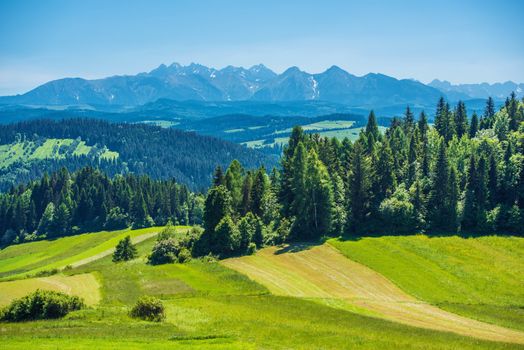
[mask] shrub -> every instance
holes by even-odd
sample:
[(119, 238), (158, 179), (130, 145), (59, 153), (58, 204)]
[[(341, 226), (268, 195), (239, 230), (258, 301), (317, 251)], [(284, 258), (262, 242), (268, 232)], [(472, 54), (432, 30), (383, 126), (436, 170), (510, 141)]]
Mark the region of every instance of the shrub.
[(54, 291), (38, 290), (26, 296), (15, 300), (0, 313), (0, 319), (3, 321), (14, 322), (43, 319), (53, 319), (60, 318), (72, 311), (79, 310), (85, 306), (83, 300), (76, 296), (70, 296), (66, 294)]
[(177, 256), (180, 250), (180, 247), (177, 241), (173, 238), (168, 238), (156, 242), (153, 248), (151, 253), (148, 258), (149, 264), (156, 265), (170, 263), (177, 261)]
[(129, 235), (128, 235), (118, 243), (113, 254), (112, 262), (126, 261), (134, 259), (137, 255), (137, 251), (135, 246), (132, 243)]
[(139, 318), (147, 321), (160, 322), (165, 319), (165, 309), (163, 303), (158, 299), (154, 297), (148, 296), (143, 296), (137, 301), (135, 305), (132, 309), (130, 313), (131, 317), (135, 318)]

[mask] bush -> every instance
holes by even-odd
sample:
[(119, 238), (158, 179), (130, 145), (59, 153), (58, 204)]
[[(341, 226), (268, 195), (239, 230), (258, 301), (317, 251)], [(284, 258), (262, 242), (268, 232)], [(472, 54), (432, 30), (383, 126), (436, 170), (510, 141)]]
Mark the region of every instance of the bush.
[(131, 317), (135, 318), (139, 318), (147, 321), (160, 322), (165, 319), (165, 309), (163, 303), (158, 299), (154, 297), (148, 296), (142, 296), (137, 302), (130, 312)]
[(178, 243), (174, 238), (168, 238), (156, 242), (153, 248), (151, 253), (148, 258), (148, 262), (153, 265), (156, 265), (176, 262), (178, 254), (181, 248)]
[(54, 291), (38, 290), (26, 296), (12, 301), (10, 305), (3, 309), (0, 314), (1, 321), (16, 322), (43, 319), (53, 319), (60, 318), (72, 311), (78, 310), (85, 307), (83, 300), (76, 296), (70, 296), (66, 294)]

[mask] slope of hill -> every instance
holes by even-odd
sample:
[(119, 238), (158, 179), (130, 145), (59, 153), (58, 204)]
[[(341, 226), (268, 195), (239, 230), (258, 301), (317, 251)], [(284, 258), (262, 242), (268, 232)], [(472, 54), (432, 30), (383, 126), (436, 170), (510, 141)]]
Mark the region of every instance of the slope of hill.
[[(507, 329), (459, 316), (418, 300), (402, 291), (382, 275), (365, 266), (346, 258), (331, 246), (325, 244), (320, 246), (292, 245), (282, 249), (272, 248), (265, 249), (253, 256), (229, 259), (222, 262), (227, 266), (245, 274), (254, 280), (263, 284), (272, 292), (278, 295), (286, 295), (305, 298), (313, 298), (325, 303), (348, 303), (350, 308), (355, 306), (357, 311), (363, 310), (367, 313), (371, 312), (374, 316), (414, 326), (458, 333), (484, 339), (524, 343), (524, 333)], [(511, 283), (499, 284), (498, 288), (511, 294)], [(392, 263), (390, 268), (400, 274), (402, 273), (396, 264)], [(476, 281), (468, 281), (470, 289), (477, 288)], [(519, 296), (511, 295), (518, 304)], [(446, 283), (446, 279), (442, 277), (442, 283)], [(369, 257), (379, 256), (375, 254)]]
[(178, 182), (186, 184), (193, 189), (202, 189), (208, 186), (213, 171), (218, 163), (224, 167), (236, 158), (251, 169), (263, 165), (270, 170), (276, 163), (276, 157), (266, 155), (226, 141), (173, 129), (164, 129), (153, 125), (137, 124), (114, 124), (98, 120), (82, 119), (71, 119), (58, 121), (40, 120), (0, 126), (0, 187), (4, 190), (12, 185), (31, 180), (41, 176), (45, 172), (55, 171), (64, 165), (72, 171), (86, 165), (98, 166), (110, 174), (131, 172), (139, 174), (147, 174), (154, 178), (175, 178)]
[(296, 67), (291, 67), (281, 74), (277, 74), (262, 65), (254, 66), (248, 69), (229, 66), (219, 70), (196, 64), (185, 66), (174, 63), (169, 66), (162, 65), (150, 72), (129, 76), (115, 76), (102, 79), (92, 80), (77, 78), (65, 78), (46, 83), (22, 95), (1, 97), (0, 103), (44, 105), (112, 105), (135, 106), (165, 98), (181, 101), (189, 100), (204, 101), (235, 101), (252, 100), (269, 102), (280, 101), (301, 101), (320, 100), (357, 106), (372, 106), (377, 107), (401, 103), (419, 104), (432, 103), (441, 96), (441, 91), (413, 80), (400, 80), (380, 74), (370, 74), (360, 77), (354, 76), (335, 66), (321, 73), (311, 74), (301, 71)]
[(524, 316), (524, 291), (522, 284), (524, 277), (524, 239), (516, 237), (501, 237), (493, 236), (474, 238), (446, 237), (428, 237), (419, 235), (417, 236), (369, 238), (345, 241), (331, 240), (330, 243), (351, 259), (365, 265), (382, 274), (406, 292), (418, 298), (447, 310), (480, 320), (524, 330), (522, 320)]
[[(85, 310), (75, 311), (63, 319), (2, 324), (2, 349), (30, 348), (35, 349), (55, 348), (66, 349), (112, 349), (117, 348), (154, 349), (253, 349), (260, 348), (283, 349), (295, 348), (306, 349), (378, 349), (427, 349), (429, 343), (433, 349), (519, 349), (521, 345), (481, 340), (449, 333), (413, 327), (372, 317), (361, 315), (338, 306), (332, 307), (301, 298), (269, 294), (266, 288), (227, 268), (218, 263), (195, 260), (185, 264), (147, 265), (145, 259), (155, 241), (152, 237), (137, 245), (140, 258), (124, 263), (112, 264), (110, 256), (101, 257), (87, 264), (64, 271), (52, 277), (62, 281), (92, 273), (99, 284), (85, 284), (85, 290), (78, 292), (71, 288), (71, 293), (100, 293), (101, 298), (98, 303)], [(128, 316), (128, 311), (139, 296), (145, 294), (160, 297), (166, 306), (167, 320), (160, 323), (138, 321)], [(62, 238), (52, 242), (38, 242), (19, 245), (21, 252), (25, 248), (37, 255), (51, 249), (45, 244), (60, 243), (69, 238)], [(111, 238), (110, 234), (95, 233), (83, 238), (86, 247), (104, 244)], [(14, 282), (25, 283), (21, 280), (0, 283), (0, 290)], [(96, 245), (87, 244), (93, 237), (101, 237)], [(0, 267), (4, 260), (0, 258)]]

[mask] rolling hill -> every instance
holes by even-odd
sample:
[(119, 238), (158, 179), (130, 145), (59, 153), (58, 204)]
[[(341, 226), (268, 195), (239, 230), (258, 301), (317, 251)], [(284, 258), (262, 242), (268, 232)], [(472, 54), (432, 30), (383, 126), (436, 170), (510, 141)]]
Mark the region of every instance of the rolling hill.
[[(89, 257), (89, 263), (74, 266), (49, 277), (39, 277), (36, 285), (19, 275), (15, 280), (0, 282), (1, 295), (13, 295), (21, 290), (27, 291), (44, 284), (54, 283), (54, 288), (69, 293), (92, 298), (88, 309), (73, 312), (64, 319), (2, 324), (2, 345), (6, 350), (24, 347), (37, 349), (53, 347), (83, 349), (93, 348), (106, 349), (118, 347), (134, 348), (243, 349), (268, 348), (335, 349), (348, 348), (427, 349), (429, 344), (436, 349), (518, 349), (524, 340), (522, 332), (465, 318), (445, 311), (430, 313), (432, 323), (444, 315), (448, 317), (434, 327), (428, 325), (415, 314), (409, 319), (398, 319), (411, 306), (422, 315), (439, 308), (417, 300), (379, 272), (347, 258), (332, 246), (360, 243), (358, 241), (331, 241), (331, 245), (305, 245), (265, 249), (252, 256), (218, 262), (195, 260), (188, 263), (153, 266), (144, 264), (154, 242), (153, 236), (137, 244), (140, 258), (125, 263), (113, 264), (110, 256), (99, 254), (109, 246), (113, 246), (118, 237), (129, 233), (135, 237), (145, 236), (146, 232), (122, 231), (89, 234), (50, 241), (33, 242), (0, 250), (1, 257), (25, 251), (26, 265), (46, 266), (35, 257), (57, 250), (58, 245), (64, 246), (60, 258), (53, 258), (52, 265), (58, 266), (61, 260), (73, 264)], [(148, 323), (130, 318), (126, 311), (143, 294), (160, 297), (166, 306), (167, 320), (161, 323)], [(522, 245), (510, 238), (499, 237), (499, 245), (512, 245), (515, 252), (510, 258), (517, 264)], [(6, 259), (1, 258), (0, 268), (13, 278), (17, 267), (6, 265)], [(442, 238), (456, 248), (456, 239)], [(393, 317), (384, 317), (385, 310), (393, 311)], [(416, 327), (403, 323), (412, 323), (414, 317), (418, 323)], [(486, 264), (493, 261), (491, 255), (486, 255)], [(236, 271), (244, 270), (253, 280)], [(470, 288), (475, 289), (476, 280), (471, 280)], [(504, 290), (509, 284), (501, 284), (497, 287)], [(430, 257), (430, 249), (420, 255)], [(396, 267), (405, 271), (402, 262)], [(464, 275), (464, 285), (470, 281)], [(515, 272), (516, 276), (522, 279), (520, 272)], [(378, 305), (373, 311), (369, 305)], [(421, 270), (430, 265), (420, 265)], [(152, 234), (159, 229), (148, 230)]]

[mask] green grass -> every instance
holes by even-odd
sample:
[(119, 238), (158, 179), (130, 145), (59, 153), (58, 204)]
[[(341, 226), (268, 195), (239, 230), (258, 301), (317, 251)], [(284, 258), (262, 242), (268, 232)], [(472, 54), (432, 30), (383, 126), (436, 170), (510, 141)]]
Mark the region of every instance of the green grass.
[(16, 162), (26, 162), (45, 159), (63, 159), (69, 156), (75, 156), (95, 154), (104, 159), (115, 159), (119, 156), (118, 152), (111, 151), (106, 148), (96, 149), (92, 146), (88, 146), (84, 141), (77, 141), (73, 139), (61, 139), (49, 138), (39, 145), (33, 141), (21, 141), (9, 144), (0, 145), (0, 168), (4, 168)]
[(429, 237), (421, 235), (416, 236), (365, 238), (354, 240), (339, 240), (335, 239), (328, 241), (349, 258), (365, 265), (382, 274), (409, 294), (452, 312), (483, 321), (517, 329), (524, 330), (524, 238), (504, 237), (495, 236), (474, 238), (448, 237)]
[(142, 235), (159, 231), (161, 229), (153, 227), (151, 228), (136, 230), (126, 230), (107, 232), (89, 233), (57, 239), (40, 241), (17, 245), (13, 245), (1, 250), (0, 251), (0, 280), (16, 278), (34, 274), (41, 271), (64, 267), (80, 260), (88, 258), (115, 247), (119, 240), (128, 235), (135, 237)]
[[(34, 349), (112, 349), (116, 348), (137, 349), (313, 349), (378, 349), (518, 349), (522, 346), (482, 341), (449, 333), (426, 330), (364, 316), (301, 299), (270, 295), (265, 288), (241, 275), (218, 264), (196, 261), (181, 265), (150, 266), (145, 264), (146, 257), (154, 243), (154, 237), (138, 244), (139, 258), (129, 262), (114, 264), (108, 256), (66, 272), (72, 274), (96, 271), (101, 285), (102, 301), (98, 307), (74, 312), (61, 320), (28, 322), (18, 324), (6, 323), (0, 325), (0, 339), (3, 349), (29, 348)], [(167, 321), (160, 323), (150, 323), (129, 318), (127, 312), (140, 294), (158, 295), (166, 305)]]

